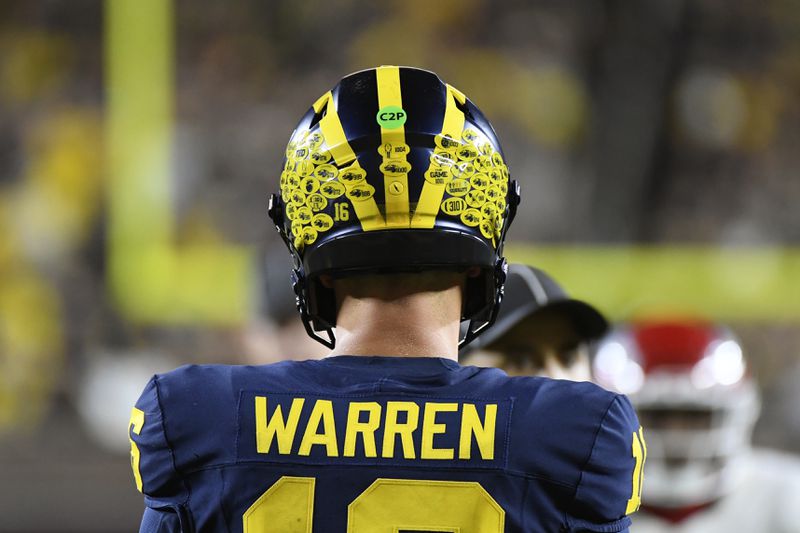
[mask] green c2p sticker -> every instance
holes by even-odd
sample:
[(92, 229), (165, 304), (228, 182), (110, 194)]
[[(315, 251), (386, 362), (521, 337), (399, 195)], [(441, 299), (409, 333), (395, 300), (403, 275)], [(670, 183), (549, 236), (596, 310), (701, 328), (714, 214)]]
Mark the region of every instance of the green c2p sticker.
[(376, 118), (377, 123), (384, 129), (396, 129), (403, 126), (406, 122), (407, 116), (406, 112), (399, 106), (385, 106), (378, 111)]

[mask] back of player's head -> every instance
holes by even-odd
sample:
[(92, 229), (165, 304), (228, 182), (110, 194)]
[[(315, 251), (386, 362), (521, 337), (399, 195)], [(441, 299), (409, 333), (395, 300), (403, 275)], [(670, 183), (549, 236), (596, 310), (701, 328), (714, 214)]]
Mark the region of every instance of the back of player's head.
[(729, 329), (703, 320), (683, 319), (638, 322), (617, 327), (599, 346), (593, 361), (595, 380), (606, 388), (628, 394), (636, 408), (645, 431), (647, 450), (643, 504), (656, 507), (674, 508), (698, 505), (718, 499), (736, 485), (739, 464), (749, 450), (752, 432), (759, 408), (759, 397), (740, 344)]
[[(502, 253), (504, 239), (519, 202), (518, 186), (510, 177), (495, 131), (477, 107), (458, 90), (442, 82), (434, 73), (414, 68), (386, 66), (350, 74), (316, 101), (305, 114), (290, 138), (280, 179), (280, 193), (271, 198), (270, 214), (294, 259), (293, 280), (299, 311), (310, 336), (333, 347), (333, 328), (336, 324), (336, 300), (332, 289), (321, 282), (321, 276), (340, 277), (436, 271), (463, 272), (477, 267), (478, 275), (467, 278), (461, 318), (470, 322), (463, 342), (468, 342), (493, 323), (504, 288), (506, 265)], [(328, 339), (317, 334), (326, 330)]]

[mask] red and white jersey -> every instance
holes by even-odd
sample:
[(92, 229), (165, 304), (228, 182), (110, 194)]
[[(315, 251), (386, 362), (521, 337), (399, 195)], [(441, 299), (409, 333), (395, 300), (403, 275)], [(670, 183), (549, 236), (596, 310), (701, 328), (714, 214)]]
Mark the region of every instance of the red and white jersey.
[(674, 523), (647, 511), (644, 507), (632, 517), (631, 533), (733, 533), (737, 532), (758, 533), (800, 533), (800, 459), (790, 455), (763, 449), (756, 449), (743, 461), (740, 482), (733, 491), (715, 503), (691, 514), (682, 520)]

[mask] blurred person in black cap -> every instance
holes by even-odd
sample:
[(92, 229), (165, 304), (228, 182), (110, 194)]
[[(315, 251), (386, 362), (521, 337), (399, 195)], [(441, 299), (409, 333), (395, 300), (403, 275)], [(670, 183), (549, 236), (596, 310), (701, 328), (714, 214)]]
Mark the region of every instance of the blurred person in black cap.
[(550, 276), (538, 268), (520, 264), (511, 264), (506, 284), (506, 295), (494, 326), (461, 352), (462, 362), (482, 366), (493, 366), (501, 368), (511, 375), (541, 375), (559, 379), (568, 379), (576, 381), (591, 381), (591, 368), (589, 356), (589, 344), (605, 335), (609, 328), (609, 323), (599, 311), (587, 303), (570, 298), (564, 289)]

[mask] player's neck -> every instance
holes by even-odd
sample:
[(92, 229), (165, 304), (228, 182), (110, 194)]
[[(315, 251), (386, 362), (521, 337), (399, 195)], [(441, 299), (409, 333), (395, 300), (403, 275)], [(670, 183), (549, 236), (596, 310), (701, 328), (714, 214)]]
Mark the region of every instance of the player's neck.
[(365, 355), (419, 357), (441, 357), (457, 360), (460, 317), (460, 287), (453, 287), (445, 291), (415, 293), (389, 300), (377, 298), (355, 298), (347, 297), (343, 300), (338, 314), (336, 331), (337, 345), (330, 355)]

